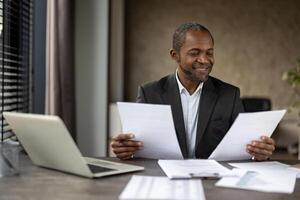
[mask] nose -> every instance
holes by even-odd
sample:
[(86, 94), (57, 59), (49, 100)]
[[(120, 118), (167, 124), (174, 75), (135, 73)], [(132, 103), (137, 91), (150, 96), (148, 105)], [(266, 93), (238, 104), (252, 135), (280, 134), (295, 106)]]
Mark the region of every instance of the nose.
[(200, 54), (197, 58), (197, 62), (202, 63), (208, 63), (209, 61), (206, 55), (202, 54)]

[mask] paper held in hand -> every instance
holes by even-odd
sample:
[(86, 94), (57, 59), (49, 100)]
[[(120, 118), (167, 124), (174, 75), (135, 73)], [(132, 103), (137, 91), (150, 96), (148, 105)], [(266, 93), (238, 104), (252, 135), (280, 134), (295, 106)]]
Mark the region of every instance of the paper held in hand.
[(253, 140), (259, 139), (262, 136), (271, 136), (276, 127), (286, 112), (286, 110), (280, 110), (276, 111), (270, 111), (247, 113), (240, 113), (229, 130), (216, 148), (212, 153), (209, 158), (219, 161), (238, 160), (248, 159), (252, 156), (246, 152), (246, 145), (250, 143)]
[(124, 133), (134, 133), (135, 137), (134, 140), (141, 141), (144, 143), (143, 149), (138, 151), (135, 155), (135, 157), (140, 157), (158, 159), (183, 159), (183, 157), (179, 145), (176, 134), (170, 105), (157, 105), (151, 104), (133, 103), (129, 103), (119, 102), (117, 103), (119, 111), (122, 127)]

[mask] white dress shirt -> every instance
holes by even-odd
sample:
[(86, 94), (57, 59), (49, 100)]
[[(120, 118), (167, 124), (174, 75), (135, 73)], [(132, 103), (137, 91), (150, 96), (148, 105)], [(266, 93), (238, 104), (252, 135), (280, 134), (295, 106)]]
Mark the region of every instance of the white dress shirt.
[(176, 71), (176, 79), (178, 84), (182, 107), (184, 122), (187, 141), (188, 154), (189, 158), (195, 158), (195, 147), (196, 139), (197, 127), (199, 106), (201, 93), (203, 85), (203, 82), (199, 84), (197, 88), (194, 93), (190, 95), (187, 89), (183, 86), (178, 77), (177, 70)]

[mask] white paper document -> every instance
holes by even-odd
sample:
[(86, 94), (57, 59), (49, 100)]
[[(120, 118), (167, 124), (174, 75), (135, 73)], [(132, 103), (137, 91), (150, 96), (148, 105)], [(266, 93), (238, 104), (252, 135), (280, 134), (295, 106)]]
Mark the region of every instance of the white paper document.
[(205, 197), (201, 180), (170, 180), (166, 177), (141, 176), (133, 176), (119, 197), (119, 199), (126, 199), (130, 200), (135, 199), (139, 200), (140, 199), (164, 199), (183, 200), (181, 199), (190, 200), (205, 200)]
[(296, 172), (292, 171), (283, 170), (269, 171), (260, 172), (254, 171), (249, 171), (241, 169), (234, 169), (231, 171), (239, 171), (240, 175), (239, 177), (225, 177), (216, 183), (216, 186), (223, 187), (235, 188), (240, 189), (252, 190), (264, 192), (285, 193), (293, 193), (295, 185), (296, 179)]
[(283, 170), (292, 171), (296, 173), (297, 174), (297, 178), (300, 178), (300, 169), (295, 168), (290, 166), (291, 165), (284, 164), (277, 161), (267, 161), (263, 162), (255, 162), (237, 163), (229, 163), (231, 166), (236, 167), (240, 169), (251, 171), (255, 171), (264, 173), (265, 172), (272, 171), (275, 173), (276, 170)]
[(233, 175), (230, 170), (213, 160), (195, 159), (191, 159), (187, 160), (159, 160), (158, 163), (159, 165), (167, 176), (171, 179), (193, 178), (196, 177), (216, 177), (229, 176)]
[(251, 156), (246, 151), (246, 145), (251, 143), (252, 140), (256, 140), (264, 135), (270, 137), (275, 129), (279, 122), (285, 114), (286, 110), (280, 110), (278, 111), (269, 111), (249, 113), (240, 113), (229, 130), (216, 148), (212, 153), (209, 158), (220, 161), (237, 160), (249, 159)]
[(135, 157), (139, 157), (159, 159), (183, 159), (183, 158), (177, 138), (175, 129), (170, 105), (157, 105), (151, 104), (133, 103), (129, 103), (119, 102), (117, 103), (119, 111), (122, 127), (124, 133), (134, 133), (135, 137), (134, 140), (141, 141), (144, 143), (143, 149), (138, 151), (135, 155)]
[(277, 161), (266, 161), (262, 162), (252, 162), (234, 163), (227, 163), (230, 165), (237, 168), (250, 171), (260, 171), (262, 172), (267, 171), (284, 170), (288, 168), (289, 166), (289, 165), (281, 163)]

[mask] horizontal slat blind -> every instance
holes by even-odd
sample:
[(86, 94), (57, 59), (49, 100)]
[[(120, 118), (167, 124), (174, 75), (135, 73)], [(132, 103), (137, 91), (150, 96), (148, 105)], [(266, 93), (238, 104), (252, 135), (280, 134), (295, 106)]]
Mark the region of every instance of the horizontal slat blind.
[(1, 141), (12, 136), (13, 134), (11, 130), (5, 121), (2, 114), (3, 111), (30, 112), (31, 108), (32, 80), (31, 54), (32, 28), (32, 0), (0, 0), (0, 85), (0, 97), (1, 107), (0, 105), (1, 113)]

